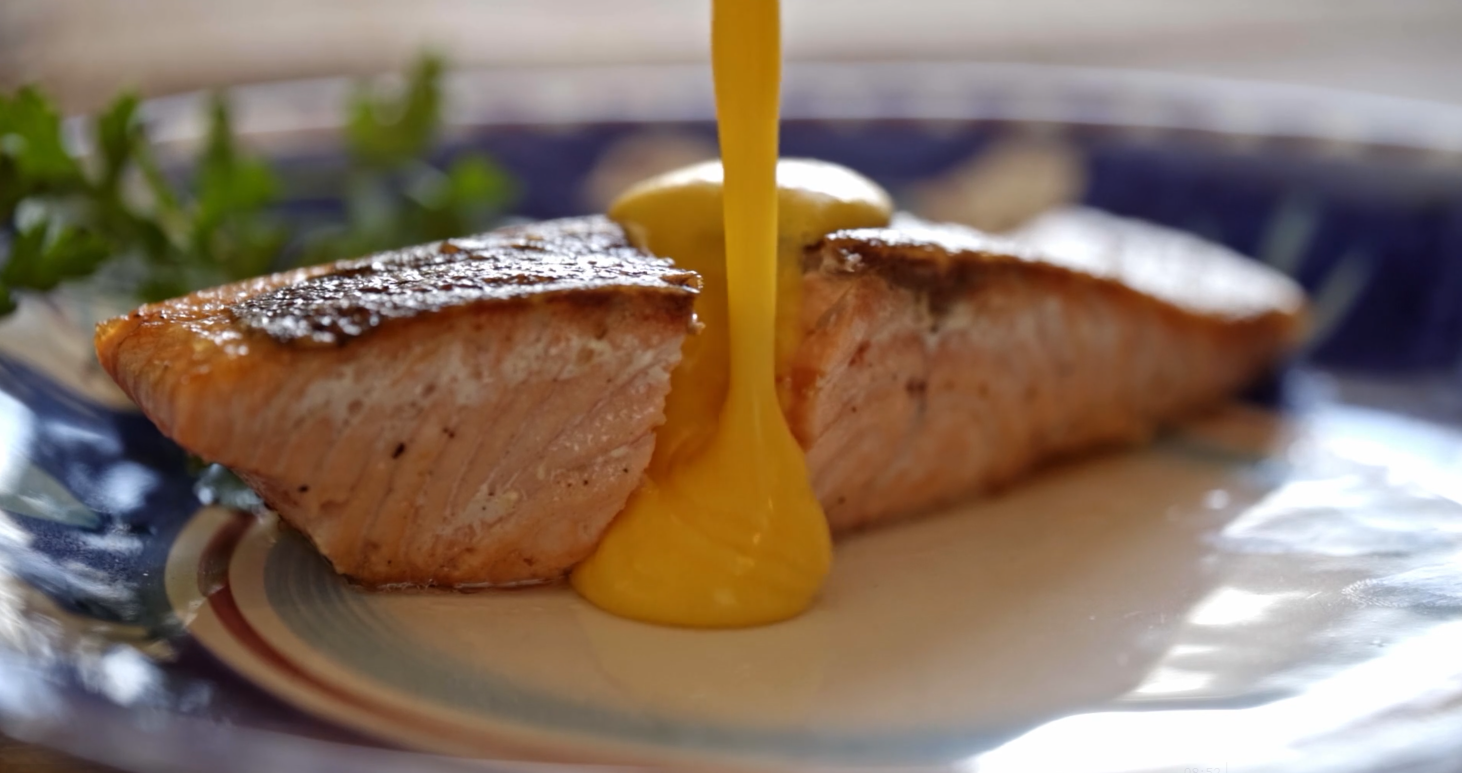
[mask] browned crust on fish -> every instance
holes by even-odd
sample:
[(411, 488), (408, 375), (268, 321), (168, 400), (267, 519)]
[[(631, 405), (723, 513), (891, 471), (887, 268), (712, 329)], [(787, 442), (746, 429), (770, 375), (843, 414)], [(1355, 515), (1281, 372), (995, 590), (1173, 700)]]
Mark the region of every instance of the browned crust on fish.
[[(393, 321), (486, 303), (560, 298), (582, 304), (634, 291), (658, 292), (698, 286), (696, 277), (629, 245), (619, 227), (601, 217), (557, 221), (551, 226), (519, 226), (334, 264), (328, 272), (281, 284), (230, 303), (229, 312), (244, 328), (264, 333), (279, 343), (299, 345), (342, 344)], [(688, 304), (690, 294), (670, 292), (663, 297)]]

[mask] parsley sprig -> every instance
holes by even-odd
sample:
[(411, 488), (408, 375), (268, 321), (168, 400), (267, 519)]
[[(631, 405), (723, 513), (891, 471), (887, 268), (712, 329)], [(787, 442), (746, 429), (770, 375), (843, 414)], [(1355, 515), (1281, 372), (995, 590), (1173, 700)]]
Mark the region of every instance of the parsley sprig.
[(209, 102), (207, 138), (185, 174), (166, 175), (155, 156), (135, 94), (123, 94), (86, 125), (95, 150), (85, 159), (68, 151), (59, 114), (42, 91), (30, 86), (0, 97), (0, 315), (14, 310), (18, 292), (43, 292), (116, 266), (142, 300), (156, 300), (302, 263), (316, 262), (458, 235), (492, 226), (514, 194), (512, 179), (487, 156), (461, 153), (445, 166), (430, 162), (442, 127), (442, 61), (426, 55), (412, 67), (400, 89), (362, 83), (346, 105), (344, 141), (349, 163), (341, 193), (345, 214), (341, 221), (302, 225), (287, 218), (286, 185), (268, 161), (244, 150), (234, 132), (226, 94), (214, 94)]

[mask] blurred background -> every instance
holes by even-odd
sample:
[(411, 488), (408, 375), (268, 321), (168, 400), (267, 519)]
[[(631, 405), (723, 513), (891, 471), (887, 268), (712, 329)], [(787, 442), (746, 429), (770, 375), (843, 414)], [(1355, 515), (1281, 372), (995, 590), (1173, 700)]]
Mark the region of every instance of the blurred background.
[[(374, 72), (399, 68), (427, 44), (464, 67), (645, 62), (705, 62), (709, 3), (702, 0), (309, 0), (8, 0), (0, 3), (0, 87), (35, 81), (44, 85), (71, 111), (92, 110), (123, 85), (155, 95), (220, 84)], [(1462, 103), (1462, 1), (1435, 0), (784, 0), (787, 54), (797, 60), (979, 60), (1137, 68), (1352, 89)]]

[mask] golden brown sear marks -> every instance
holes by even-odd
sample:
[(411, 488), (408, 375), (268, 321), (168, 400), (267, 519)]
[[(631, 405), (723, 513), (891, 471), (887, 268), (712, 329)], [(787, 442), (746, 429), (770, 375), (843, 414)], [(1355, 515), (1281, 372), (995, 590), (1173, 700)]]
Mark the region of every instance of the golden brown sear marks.
[(332, 271), (246, 297), (228, 307), (231, 314), (243, 328), (261, 332), (280, 343), (306, 345), (340, 344), (365, 334), (389, 320), (403, 319), (483, 302), (502, 302), (563, 296), (587, 303), (628, 292), (666, 293), (689, 300), (699, 281), (694, 275), (630, 246), (620, 228), (601, 216), (511, 228), (338, 263)]

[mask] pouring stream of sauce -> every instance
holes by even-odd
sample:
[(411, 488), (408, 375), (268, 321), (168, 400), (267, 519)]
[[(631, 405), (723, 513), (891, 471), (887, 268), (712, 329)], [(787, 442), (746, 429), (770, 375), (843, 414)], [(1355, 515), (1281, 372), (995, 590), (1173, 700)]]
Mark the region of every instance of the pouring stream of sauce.
[(849, 170), (814, 162), (777, 163), (780, 72), (779, 0), (713, 0), (713, 65), (722, 163), (694, 167), (643, 183), (616, 201), (610, 213), (644, 247), (701, 273), (707, 287), (696, 307), (706, 331), (686, 341), (648, 475), (590, 557), (573, 571), (572, 584), (587, 600), (612, 613), (649, 622), (696, 627), (732, 627), (765, 624), (796, 616), (813, 602), (829, 570), (832, 550), (826, 520), (810, 486), (803, 453), (784, 421), (776, 389), (778, 367), (785, 365), (796, 340), (796, 300), (803, 248), (831, 230), (887, 225), (892, 207), (885, 192)]

